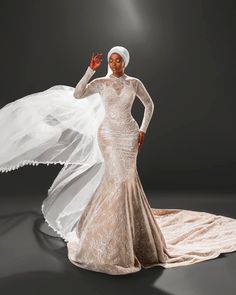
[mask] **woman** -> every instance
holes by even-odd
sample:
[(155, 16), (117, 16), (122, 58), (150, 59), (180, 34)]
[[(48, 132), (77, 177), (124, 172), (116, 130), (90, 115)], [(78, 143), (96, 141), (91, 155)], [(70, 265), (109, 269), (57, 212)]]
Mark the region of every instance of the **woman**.
[[(143, 143), (154, 109), (154, 104), (143, 83), (138, 79), (127, 75), (124, 71), (128, 64), (130, 56), (128, 50), (121, 46), (115, 46), (107, 53), (108, 71), (106, 76), (89, 81), (101, 64), (102, 54), (92, 55), (91, 62), (84, 75), (75, 88), (61, 85), (53, 87), (40, 93), (30, 95), (5, 106), (0, 113), (0, 122), (9, 127), (0, 140), (5, 140), (7, 149), (1, 150), (0, 167), (2, 172), (18, 168), (23, 165), (44, 163), (51, 164), (60, 163), (65, 165), (54, 181), (42, 206), (42, 211), (47, 222), (67, 243), (69, 260), (78, 267), (114, 275), (121, 275), (136, 272), (142, 268), (149, 268), (157, 265), (168, 268), (192, 264), (217, 257), (222, 253), (236, 251), (236, 220), (228, 217), (201, 212), (179, 209), (155, 209), (150, 207), (141, 184), (136, 167), (137, 155)], [(144, 117), (140, 128), (131, 114), (131, 108), (136, 95), (141, 100), (145, 107)]]

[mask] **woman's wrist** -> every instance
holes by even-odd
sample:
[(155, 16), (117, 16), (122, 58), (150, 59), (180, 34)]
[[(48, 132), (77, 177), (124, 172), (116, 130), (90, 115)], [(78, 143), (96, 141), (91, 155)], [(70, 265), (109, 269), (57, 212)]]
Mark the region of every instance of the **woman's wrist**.
[(97, 70), (93, 69), (90, 65), (88, 66), (91, 70), (95, 71)]

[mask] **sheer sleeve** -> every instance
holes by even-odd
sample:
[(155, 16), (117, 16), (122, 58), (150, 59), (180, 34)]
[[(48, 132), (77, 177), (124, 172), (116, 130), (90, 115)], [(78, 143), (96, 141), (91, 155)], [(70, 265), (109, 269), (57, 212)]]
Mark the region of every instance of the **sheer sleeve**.
[(73, 94), (75, 98), (80, 99), (84, 98), (88, 96), (96, 93), (100, 93), (99, 80), (100, 79), (95, 79), (88, 83), (90, 79), (93, 75), (95, 73), (95, 69), (94, 71), (89, 65), (84, 75), (81, 79), (76, 86)]
[(143, 119), (140, 127), (139, 130), (145, 132), (146, 134), (147, 129), (152, 117), (154, 110), (154, 105), (153, 101), (145, 87), (142, 82), (138, 79), (136, 81), (136, 96), (140, 99), (144, 106), (145, 107)]

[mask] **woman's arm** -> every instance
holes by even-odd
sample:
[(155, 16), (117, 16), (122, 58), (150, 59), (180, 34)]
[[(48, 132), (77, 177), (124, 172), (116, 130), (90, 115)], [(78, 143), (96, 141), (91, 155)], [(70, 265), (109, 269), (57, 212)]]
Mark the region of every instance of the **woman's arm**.
[(153, 101), (150, 96), (148, 92), (142, 82), (138, 79), (137, 78), (136, 85), (136, 94), (139, 99), (140, 99), (144, 106), (145, 107), (144, 114), (141, 126), (139, 130), (145, 132), (146, 134), (147, 129), (152, 117), (154, 110), (154, 105)]
[(97, 71), (93, 70), (89, 65), (84, 75), (81, 79), (76, 86), (73, 94), (75, 98), (80, 99), (84, 98), (87, 96), (97, 93), (99, 93), (99, 80), (97, 79), (92, 80), (90, 83), (88, 83), (90, 79), (94, 74)]

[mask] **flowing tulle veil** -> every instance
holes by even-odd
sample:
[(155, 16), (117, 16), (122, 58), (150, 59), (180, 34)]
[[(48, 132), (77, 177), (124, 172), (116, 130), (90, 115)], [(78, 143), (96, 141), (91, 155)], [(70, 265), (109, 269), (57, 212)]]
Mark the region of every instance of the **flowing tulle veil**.
[[(45, 219), (49, 226), (55, 231), (67, 242), (70, 234), (78, 221), (87, 204), (101, 181), (104, 171), (104, 161), (97, 140), (97, 131), (104, 117), (105, 112), (101, 96), (97, 93), (82, 99), (77, 99), (73, 96), (74, 88), (66, 85), (56, 85), (41, 92), (31, 94), (9, 103), (0, 110), (0, 126), (1, 130), (0, 145), (0, 172), (6, 172), (17, 169), (25, 165), (52, 164), (59, 164), (64, 165), (48, 190), (48, 195), (43, 201), (41, 209)], [(129, 60), (129, 55), (123, 48), (116, 46), (111, 49), (107, 56), (107, 60), (112, 52), (118, 52), (124, 57), (126, 67)], [(106, 77), (112, 73), (108, 64)]]
[(99, 94), (94, 94), (83, 99), (75, 99), (73, 96), (74, 88), (66, 85), (56, 85), (44, 91), (28, 95), (7, 104), (0, 111), (0, 124), (1, 128), (0, 147), (0, 172), (7, 172), (21, 167), (25, 165), (52, 164), (62, 164), (64, 166), (55, 179), (48, 191), (48, 195), (42, 204), (42, 211), (47, 222), (64, 240), (67, 240), (67, 235), (72, 229), (100, 181), (104, 170), (104, 162), (97, 141), (97, 130), (104, 116), (104, 108)]

